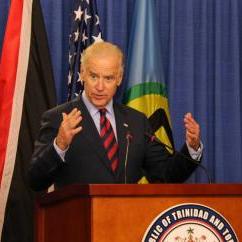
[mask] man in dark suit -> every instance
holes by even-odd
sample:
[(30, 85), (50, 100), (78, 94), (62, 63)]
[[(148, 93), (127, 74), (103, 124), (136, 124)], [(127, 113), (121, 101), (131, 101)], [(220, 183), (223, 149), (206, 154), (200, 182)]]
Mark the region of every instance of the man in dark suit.
[(84, 83), (84, 90), (82, 94), (72, 101), (59, 106), (43, 114), (39, 136), (35, 144), (35, 149), (29, 171), (30, 184), (34, 190), (44, 190), (54, 183), (57, 188), (68, 184), (79, 183), (136, 183), (145, 175), (150, 182), (182, 182), (186, 180), (196, 167), (196, 162), (191, 162), (191, 157), (198, 160), (201, 156), (200, 133), (199, 126), (190, 113), (186, 114), (184, 120), (186, 131), (186, 143), (182, 150), (183, 155), (179, 154), (171, 155), (164, 147), (149, 137), (151, 133), (150, 125), (145, 115), (126, 106), (113, 103), (113, 97), (122, 80), (123, 74), (123, 55), (118, 47), (106, 42), (100, 42), (88, 47), (82, 56), (81, 77)]

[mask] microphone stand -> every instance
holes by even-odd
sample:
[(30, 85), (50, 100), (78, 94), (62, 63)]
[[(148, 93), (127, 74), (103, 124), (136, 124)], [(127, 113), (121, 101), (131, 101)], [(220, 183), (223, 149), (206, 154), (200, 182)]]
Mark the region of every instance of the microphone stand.
[(127, 131), (126, 138), (127, 141), (126, 146), (125, 158), (125, 162), (124, 165), (125, 163), (124, 171), (125, 175), (124, 173), (125, 179), (125, 184), (127, 184), (127, 167), (128, 159), (129, 147), (131, 142), (132, 136), (129, 131)]

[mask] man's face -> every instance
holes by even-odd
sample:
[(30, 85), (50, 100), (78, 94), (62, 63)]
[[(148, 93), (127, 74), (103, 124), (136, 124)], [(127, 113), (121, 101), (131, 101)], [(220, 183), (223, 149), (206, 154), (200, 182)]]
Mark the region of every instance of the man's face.
[(117, 88), (120, 84), (122, 79), (122, 74), (120, 60), (115, 56), (107, 56), (103, 58), (94, 57), (89, 59), (85, 65), (85, 68), (82, 70), (81, 77), (84, 82), (84, 89), (88, 99), (92, 104), (98, 108), (104, 108), (114, 96), (116, 92)]

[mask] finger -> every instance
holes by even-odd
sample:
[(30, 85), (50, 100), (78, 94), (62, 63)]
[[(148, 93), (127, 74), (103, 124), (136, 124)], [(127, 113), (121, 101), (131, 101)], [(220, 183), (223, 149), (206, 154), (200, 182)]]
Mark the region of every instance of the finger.
[(70, 113), (66, 116), (65, 121), (69, 123), (72, 123), (74, 119), (75, 121), (79, 116), (80, 118), (81, 114), (80, 110), (76, 110), (78, 109), (74, 110), (72, 110), (74, 111)]
[(187, 130), (186, 133), (189, 135), (195, 136), (199, 137), (199, 133), (197, 132), (192, 132)]
[(200, 139), (199, 136), (189, 133), (186, 133), (186, 139), (188, 139), (193, 142), (199, 142)]
[(80, 132), (82, 130), (82, 126), (80, 126), (76, 128), (71, 131), (73, 136)]
[(184, 123), (186, 124), (192, 127), (192, 126), (198, 128), (199, 126), (199, 125), (193, 118), (192, 120), (188, 120)]
[(60, 125), (60, 127), (66, 128), (64, 127), (67, 125), (68, 121), (68, 115), (66, 113), (62, 113), (62, 117), (63, 119)]
[(74, 116), (79, 110), (76, 108), (72, 109), (72, 110), (68, 115), (69, 118)]
[(78, 111), (74, 113), (72, 117), (73, 118), (77, 118), (81, 116), (81, 111), (80, 110), (76, 110)]
[(184, 122), (190, 122), (194, 124), (198, 124), (197, 123), (193, 117), (191, 113), (186, 113), (188, 114), (185, 114), (184, 118)]
[(185, 114), (185, 117), (189, 118), (193, 116), (192, 115), (191, 112), (189, 112)]
[(193, 133), (186, 132), (186, 139), (188, 139), (193, 142), (199, 142), (200, 140), (200, 136), (196, 134), (191, 134)]
[(186, 120), (186, 122), (184, 119), (185, 124), (184, 122), (185, 127), (190, 128), (194, 128), (199, 130), (200, 128), (199, 124), (195, 121), (192, 121), (188, 120), (190, 121)]
[(191, 121), (187, 121), (186, 123), (185, 121), (185, 126), (190, 127), (197, 127), (198, 124), (192, 123)]
[(199, 136), (201, 134), (199, 132), (195, 130), (191, 130), (187, 129), (186, 132), (187, 133), (193, 135)]
[(75, 118), (69, 119), (65, 121), (63, 121), (63, 125), (62, 125), (65, 130), (69, 131), (76, 128), (77, 125), (81, 122), (82, 118), (82, 116), (77, 117), (79, 118)]
[(67, 114), (63, 112), (62, 115), (63, 120), (65, 120), (67, 118)]
[(81, 116), (82, 118), (81, 113), (80, 111), (77, 111), (73, 116), (69, 117), (68, 118), (69, 121), (72, 122), (80, 118)]
[(186, 116), (184, 119), (184, 123), (187, 124), (197, 125), (198, 123), (192, 118), (190, 117), (186, 118)]
[(197, 126), (189, 125), (185, 125), (186, 130), (193, 133), (200, 133), (200, 128)]
[(199, 132), (193, 132), (189, 130), (186, 130), (186, 133), (193, 136), (199, 136)]
[(184, 120), (188, 121), (188, 119), (189, 121), (192, 117), (191, 113), (186, 113), (184, 116)]
[(71, 128), (75, 128), (81, 121), (82, 120), (82, 116), (80, 116), (76, 118), (71, 120), (70, 124)]

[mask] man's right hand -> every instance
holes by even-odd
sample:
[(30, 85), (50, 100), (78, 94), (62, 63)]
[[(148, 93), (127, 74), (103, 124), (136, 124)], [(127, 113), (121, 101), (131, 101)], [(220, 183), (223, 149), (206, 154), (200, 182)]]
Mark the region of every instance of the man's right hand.
[(62, 112), (63, 120), (59, 128), (59, 130), (56, 139), (56, 145), (62, 150), (66, 150), (71, 143), (75, 135), (81, 131), (82, 130), (82, 126), (78, 126), (80, 123), (82, 119), (81, 112), (76, 108), (74, 108), (69, 114), (63, 113)]

